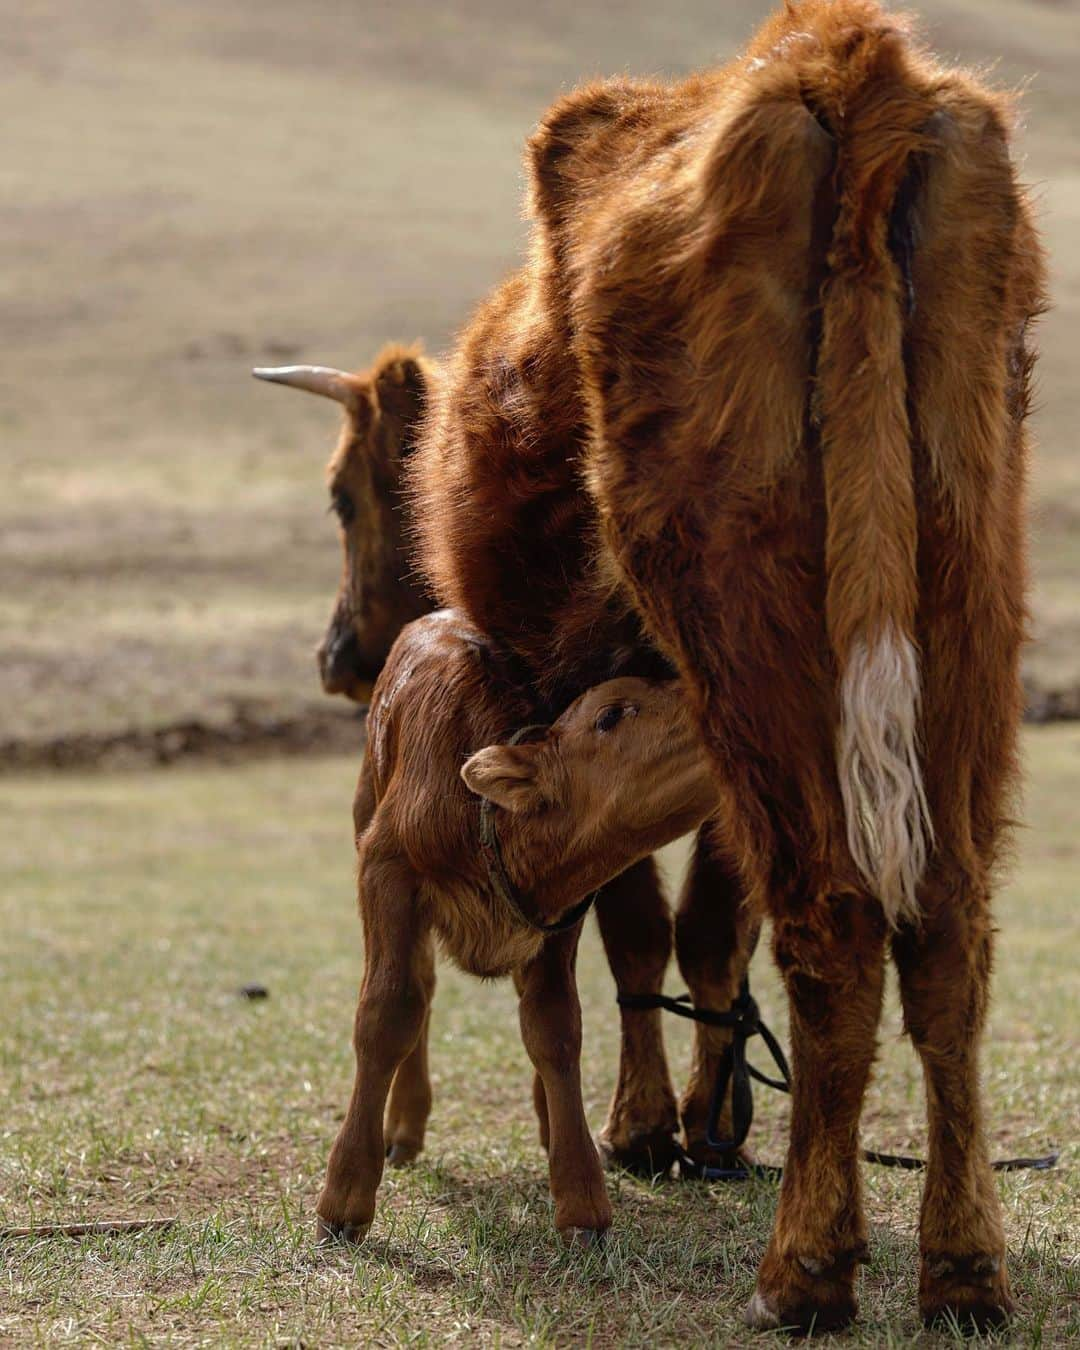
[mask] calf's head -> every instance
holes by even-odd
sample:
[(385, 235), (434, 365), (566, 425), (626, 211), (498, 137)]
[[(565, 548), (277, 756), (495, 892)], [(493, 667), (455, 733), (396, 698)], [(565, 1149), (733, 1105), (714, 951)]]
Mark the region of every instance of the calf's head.
[(516, 887), (529, 894), (540, 921), (548, 922), (632, 863), (697, 827), (718, 805), (712, 767), (676, 681), (655, 681), (626, 677), (599, 684), (577, 699), (537, 741), (487, 747), (470, 756), (460, 772), (468, 788), (497, 805), (497, 831), (508, 871)]
[(360, 699), (367, 695), (367, 684), (376, 678), (401, 627), (432, 607), (419, 584), (412, 578), (406, 556), (406, 525), (400, 484), (404, 463), (411, 450), (436, 368), (413, 347), (388, 347), (367, 372), (349, 373), (324, 367), (300, 366), (255, 369), (254, 376), (329, 398), (343, 405), (344, 420), (339, 440), (327, 467), (331, 506), (338, 519), (343, 552), (343, 571), (330, 623), (317, 654), (324, 691)]

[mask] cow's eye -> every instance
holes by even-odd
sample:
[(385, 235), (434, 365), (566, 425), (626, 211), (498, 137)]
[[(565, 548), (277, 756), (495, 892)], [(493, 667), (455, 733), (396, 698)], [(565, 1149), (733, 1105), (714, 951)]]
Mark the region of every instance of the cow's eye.
[(342, 489), (338, 488), (331, 491), (331, 508), (344, 526), (350, 525), (355, 516), (355, 507), (351, 496)]
[(597, 716), (594, 723), (596, 731), (600, 733), (607, 733), (614, 729), (623, 718), (626, 710), (622, 704), (607, 706)]

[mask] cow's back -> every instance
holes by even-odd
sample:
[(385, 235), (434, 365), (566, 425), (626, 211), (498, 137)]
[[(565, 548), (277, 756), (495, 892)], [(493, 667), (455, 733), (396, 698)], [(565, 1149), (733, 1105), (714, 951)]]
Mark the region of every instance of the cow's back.
[(556, 707), (585, 687), (620, 673), (665, 674), (670, 666), (643, 637), (641, 621), (598, 546), (598, 521), (584, 479), (591, 423), (573, 339), (576, 253), (566, 242), (588, 232), (588, 218), (599, 205), (615, 200), (685, 137), (709, 81), (695, 80), (675, 88), (617, 80), (590, 87), (555, 105), (530, 143), (529, 160), (535, 228), (529, 261), (481, 307), (462, 338), (433, 404), (410, 472), (418, 559), (440, 602), (457, 608), (515, 654), (546, 701)]

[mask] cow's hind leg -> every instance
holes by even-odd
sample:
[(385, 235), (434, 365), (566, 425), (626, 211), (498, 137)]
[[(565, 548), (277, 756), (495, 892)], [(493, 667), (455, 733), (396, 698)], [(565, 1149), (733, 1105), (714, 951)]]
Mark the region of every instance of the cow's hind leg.
[(416, 1044), (399, 1066), (393, 1080), (384, 1123), (384, 1133), (387, 1161), (392, 1166), (400, 1166), (414, 1161), (423, 1148), (426, 1126), (432, 1105), (432, 1094), (428, 1064), (428, 1045), (430, 1022), (430, 1006), (435, 990), (434, 946), (429, 935), (418, 947), (415, 958), (414, 972), (425, 983), (428, 1009)]
[(365, 937), (365, 972), (356, 1014), (354, 1037), (356, 1071), (350, 1104), (330, 1154), (325, 1183), (317, 1205), (319, 1239), (362, 1240), (371, 1224), (385, 1159), (384, 1108), (394, 1075), (415, 1046), (425, 1026), (429, 1005), (430, 938), (415, 901), (413, 880), (407, 868), (397, 859), (375, 863), (368, 859), (361, 868), (360, 905)]
[[(620, 1008), (621, 1042), (617, 1085), (598, 1141), (606, 1163), (647, 1175), (666, 1172), (675, 1158), (676, 1106), (664, 1046), (660, 1010)], [(639, 862), (602, 888), (595, 909), (606, 954), (619, 994), (660, 994), (672, 947), (671, 917), (652, 857)]]
[(612, 1216), (599, 1157), (584, 1116), (580, 1075), (581, 1019), (574, 971), (579, 928), (547, 938), (538, 956), (523, 967), (515, 979), (520, 991), (519, 1014), (523, 1043), (543, 1086), (548, 1126), (549, 1183), (555, 1204), (555, 1223), (559, 1233), (588, 1240), (609, 1228)]
[(985, 883), (968, 869), (942, 861), (941, 852), (923, 891), (924, 921), (919, 929), (905, 929), (894, 941), (906, 1027), (921, 1058), (925, 1077), (929, 1130), (929, 1149), (920, 1225), (920, 1310), (926, 1321), (952, 1316), (981, 1330), (1005, 1321), (1012, 1308), (1000, 1204), (983, 1134), (977, 1056), (986, 1011), (992, 952), (992, 930)]
[(774, 952), (788, 992), (791, 1016), (792, 1078), (791, 1136), (774, 1228), (758, 1274), (757, 1289), (747, 1311), (747, 1323), (756, 1328), (790, 1327), (804, 1331), (826, 1331), (845, 1324), (856, 1314), (855, 1273), (867, 1250), (859, 1169), (859, 1118), (873, 1058), (882, 998), (885, 939), (885, 920), (877, 902), (855, 896), (821, 895), (801, 903), (774, 906)]
[[(695, 1007), (721, 1012), (728, 1010), (736, 997), (758, 939), (761, 918), (744, 903), (744, 893), (731, 864), (724, 859), (707, 824), (700, 830), (676, 919), (676, 956)], [(679, 1105), (686, 1150), (696, 1163), (728, 1168), (739, 1164), (739, 1156), (717, 1150), (708, 1143), (708, 1126), (720, 1058), (731, 1043), (732, 1032), (728, 1029), (694, 1023), (693, 1055), (688, 1083)], [(731, 1139), (732, 1130), (730, 1089), (720, 1111), (717, 1126), (720, 1138)]]

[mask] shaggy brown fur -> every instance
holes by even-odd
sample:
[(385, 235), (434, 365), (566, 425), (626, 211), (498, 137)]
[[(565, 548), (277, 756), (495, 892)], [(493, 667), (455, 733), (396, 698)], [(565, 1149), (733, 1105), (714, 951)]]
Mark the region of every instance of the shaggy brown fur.
[[(921, 1229), (920, 1307), (928, 1319), (948, 1310), (983, 1325), (1011, 1308), (999, 1207), (986, 1157), (976, 1068), (992, 949), (989, 896), (1014, 782), (1025, 577), (1023, 506), (1030, 321), (1042, 305), (1042, 259), (1010, 158), (1008, 105), (968, 74), (936, 65), (873, 0), (806, 0), (777, 14), (731, 67), (672, 86), (621, 81), (590, 86), (556, 103), (528, 147), (535, 234), (530, 262), (483, 307), (462, 339), (417, 456), (414, 483), (421, 556), (439, 595), (519, 654), (543, 694), (560, 698), (616, 671), (651, 668), (658, 648), (682, 675), (724, 791), (710, 850), (749, 924), (771, 915), (774, 951), (790, 996), (794, 1070), (791, 1141), (776, 1223), (748, 1316), (753, 1325), (837, 1326), (855, 1313), (854, 1275), (866, 1246), (857, 1157), (859, 1115), (874, 1049), (888, 942), (898, 963), (907, 1026), (926, 1070), (930, 1135)], [(679, 928), (702, 936), (718, 926), (699, 888)], [(731, 950), (714, 953), (722, 985), (732, 969)], [(701, 981), (702, 952), (679, 957)]]
[(551, 922), (616, 874), (702, 821), (715, 805), (715, 785), (709, 760), (676, 684), (622, 678), (591, 689), (566, 710), (540, 740), (515, 746), (498, 744), (533, 717), (532, 703), (517, 687), (490, 643), (453, 612), (440, 611), (412, 623), (400, 635), (376, 685), (369, 721), (369, 744), (354, 804), (366, 969), (356, 1020), (357, 1075), (352, 1101), (333, 1150), (318, 1211), (322, 1236), (362, 1237), (371, 1221), (385, 1155), (397, 1162), (415, 1157), (422, 1144), (431, 1099), (426, 1050), (428, 1013), (434, 988), (433, 937), (462, 969), (486, 977), (513, 972), (519, 990), (523, 1041), (536, 1068), (541, 1139), (548, 1152), (557, 1228), (591, 1236), (609, 1227), (612, 1213), (582, 1107), (579, 1071), (580, 1019), (573, 962), (581, 925), (548, 937), (526, 925), (492, 883), (479, 844), (479, 809), (463, 785), (497, 804), (498, 832), (507, 874), (537, 922)]

